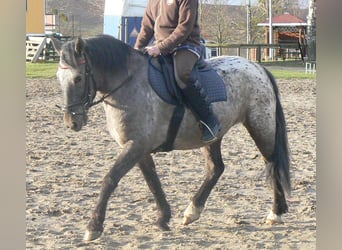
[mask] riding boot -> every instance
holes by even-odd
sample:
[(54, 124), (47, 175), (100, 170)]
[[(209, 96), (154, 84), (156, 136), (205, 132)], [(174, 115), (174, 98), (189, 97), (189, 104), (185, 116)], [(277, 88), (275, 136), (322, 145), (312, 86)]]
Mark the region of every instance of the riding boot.
[(213, 112), (211, 104), (208, 101), (205, 91), (197, 80), (196, 82), (190, 83), (182, 90), (182, 94), (184, 95), (186, 104), (191, 110), (195, 116), (200, 122), (202, 125), (202, 136), (201, 140), (204, 142), (210, 142), (217, 139), (217, 134), (221, 128), (220, 124)]

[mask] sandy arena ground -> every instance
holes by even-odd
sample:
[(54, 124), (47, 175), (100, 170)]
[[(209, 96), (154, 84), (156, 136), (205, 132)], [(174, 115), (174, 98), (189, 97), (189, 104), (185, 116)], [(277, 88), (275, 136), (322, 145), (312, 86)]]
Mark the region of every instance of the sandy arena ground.
[(26, 249), (215, 249), (316, 249), (316, 80), (278, 80), (283, 107), (287, 121), (289, 142), (292, 156), (292, 195), (288, 198), (289, 212), (283, 216), (285, 224), (272, 226), (263, 223), (272, 205), (272, 190), (266, 185), (263, 159), (251, 138), (242, 126), (235, 126), (224, 139), (222, 149), (226, 169), (210, 197), (200, 219), (187, 227), (182, 225), (183, 212), (204, 178), (204, 160), (199, 150), (177, 151), (166, 153), (156, 153), (154, 157), (163, 187), (172, 209), (173, 216), (170, 223), (171, 231), (162, 233), (153, 224), (156, 218), (156, 206), (139, 169), (135, 168), (124, 177), (109, 201), (104, 232), (101, 238), (87, 245), (82, 242), (84, 231), (99, 192), (102, 179), (117, 157), (119, 148), (106, 131), (104, 112), (100, 104), (89, 111), (89, 124), (77, 133), (64, 128), (61, 112), (54, 105), (61, 103), (61, 93), (57, 80), (27, 80), (26, 115), (26, 240)]

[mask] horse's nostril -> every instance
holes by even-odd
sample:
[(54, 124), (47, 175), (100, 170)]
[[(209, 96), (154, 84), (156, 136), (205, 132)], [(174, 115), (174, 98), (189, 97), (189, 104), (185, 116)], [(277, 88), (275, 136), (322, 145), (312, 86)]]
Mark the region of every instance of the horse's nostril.
[(77, 123), (76, 122), (72, 122), (72, 127), (70, 128), (75, 129), (77, 128)]

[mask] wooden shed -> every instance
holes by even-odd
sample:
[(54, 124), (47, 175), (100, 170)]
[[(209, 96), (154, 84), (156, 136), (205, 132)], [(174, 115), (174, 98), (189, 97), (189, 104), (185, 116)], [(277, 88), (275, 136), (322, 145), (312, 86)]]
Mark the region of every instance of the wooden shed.
[[(273, 41), (271, 41), (271, 44), (279, 44), (281, 49), (277, 49), (277, 56), (280, 56), (284, 58), (287, 58), (300, 55), (302, 58), (306, 56), (306, 39), (305, 37), (307, 29), (307, 22), (299, 18), (288, 13), (285, 13), (280, 15), (272, 17), (272, 21), (271, 24), (273, 36)], [(258, 24), (258, 26), (265, 27), (265, 43), (270, 44), (269, 37), (269, 30), (270, 24), (268, 19), (266, 21)], [(283, 47), (282, 49), (281, 45), (285, 45)]]

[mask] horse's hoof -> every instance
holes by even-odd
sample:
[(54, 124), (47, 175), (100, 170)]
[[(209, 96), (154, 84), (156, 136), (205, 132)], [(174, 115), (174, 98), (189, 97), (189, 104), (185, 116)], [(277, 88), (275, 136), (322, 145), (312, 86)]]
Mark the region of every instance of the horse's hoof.
[(277, 224), (282, 224), (284, 223), (280, 215), (277, 215), (271, 210), (266, 219), (266, 224), (272, 225)]
[(199, 219), (201, 213), (203, 209), (203, 207), (198, 207), (200, 208), (195, 207), (192, 202), (191, 202), (187, 208), (184, 213), (183, 224), (183, 225), (187, 225)]
[(101, 236), (102, 232), (103, 231), (90, 231), (87, 229), (84, 235), (83, 241), (84, 240), (85, 242), (89, 242), (95, 240)]
[(169, 225), (165, 222), (158, 221), (155, 223), (158, 227), (158, 228), (164, 231), (170, 231), (170, 229)]

